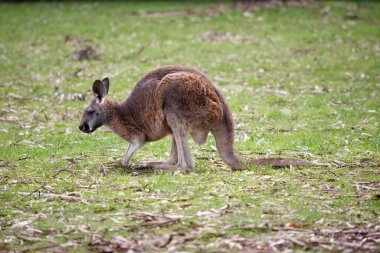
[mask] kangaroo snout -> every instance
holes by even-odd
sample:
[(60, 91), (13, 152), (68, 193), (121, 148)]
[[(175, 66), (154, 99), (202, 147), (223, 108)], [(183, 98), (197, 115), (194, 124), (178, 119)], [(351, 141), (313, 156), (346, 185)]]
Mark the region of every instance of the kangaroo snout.
[(84, 123), (80, 125), (79, 128), (82, 132), (87, 133), (91, 133), (91, 131), (89, 125), (86, 123)]

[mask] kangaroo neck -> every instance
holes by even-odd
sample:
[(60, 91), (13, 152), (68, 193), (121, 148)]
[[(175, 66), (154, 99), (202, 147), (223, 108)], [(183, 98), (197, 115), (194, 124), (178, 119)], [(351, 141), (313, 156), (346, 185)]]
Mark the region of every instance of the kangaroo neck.
[(125, 140), (129, 142), (133, 141), (136, 139), (143, 139), (143, 134), (135, 125), (132, 117), (127, 107), (119, 104), (120, 103), (115, 102), (108, 98), (106, 98), (104, 102), (105, 103), (104, 107), (106, 112), (106, 120), (105, 125), (113, 132), (121, 137)]

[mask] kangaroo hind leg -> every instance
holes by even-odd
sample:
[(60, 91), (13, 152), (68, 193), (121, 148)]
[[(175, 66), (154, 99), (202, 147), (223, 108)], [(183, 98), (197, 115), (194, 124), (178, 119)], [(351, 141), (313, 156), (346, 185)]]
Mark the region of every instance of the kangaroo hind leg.
[(151, 166), (156, 169), (164, 170), (175, 171), (176, 165), (177, 167), (178, 159), (177, 150), (177, 146), (173, 135), (172, 140), (172, 145), (170, 154), (169, 159), (165, 162), (150, 162), (149, 161), (148, 166)]
[(176, 142), (174, 136), (172, 136), (172, 145), (170, 155), (168, 161), (167, 160), (166, 164), (171, 165), (176, 165), (178, 162), (178, 160), (177, 147)]
[(184, 127), (183, 125), (175, 113), (167, 113), (166, 116), (168, 124), (172, 131), (174, 140), (176, 145), (177, 153), (177, 166), (181, 167), (182, 168), (193, 170), (195, 168), (192, 157), (191, 153), (186, 136), (186, 132)]

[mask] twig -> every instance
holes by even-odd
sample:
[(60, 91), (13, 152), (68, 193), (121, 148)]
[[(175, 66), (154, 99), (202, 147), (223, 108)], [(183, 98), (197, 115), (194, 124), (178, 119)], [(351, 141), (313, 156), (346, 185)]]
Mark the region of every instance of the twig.
[[(40, 195), (42, 194), (39, 191), (44, 188), (45, 188), (46, 184), (46, 183), (45, 181), (42, 185), (30, 193), (25, 194), (27, 193), (25, 193), (21, 195), (26, 195), (20, 200), (22, 201), (28, 197), (32, 195), (36, 195), (37, 191), (39, 196)], [(63, 171), (67, 171), (73, 174), (75, 173), (71, 171), (67, 168), (66, 168), (59, 170), (57, 173), (52, 176), (52, 178), (54, 178), (58, 175)]]
[(307, 245), (303, 242), (295, 238), (288, 237), (287, 239), (291, 241), (293, 243), (297, 245), (301, 246), (305, 248), (307, 248)]
[(58, 194), (49, 193), (31, 192), (32, 193), (24, 192), (18, 192), (18, 194), (22, 195), (26, 195), (25, 196), (23, 199), (29, 196), (33, 195), (41, 197), (53, 198), (57, 198), (65, 200), (80, 202), (87, 204), (89, 204), (87, 200), (81, 199), (83, 198), (73, 196)]
[(127, 58), (131, 58), (135, 57), (139, 55), (149, 46), (150, 46), (151, 42), (149, 42), (139, 47), (133, 52), (128, 55)]
[(140, 228), (142, 227), (149, 228), (159, 227), (163, 227), (175, 224), (181, 221), (180, 220), (179, 218), (177, 219), (171, 219), (164, 221), (159, 221), (143, 222), (137, 225), (133, 225), (129, 226), (127, 225), (123, 227), (125, 227), (127, 231), (136, 231)]
[[(40, 247), (34, 247), (34, 248), (29, 246), (24, 249), (21, 249), (20, 253), (21, 252), (49, 252), (46, 250), (51, 249), (61, 249), (54, 252), (64, 252), (63, 250), (64, 248), (54, 242), (50, 241), (47, 241), (52, 244)], [(49, 251), (52, 252), (54, 251)]]
[(32, 242), (38, 242), (42, 240), (39, 238), (29, 237), (17, 234), (16, 233), (16, 237), (25, 241)]
[(178, 223), (180, 221), (179, 217), (178, 219), (171, 219), (166, 221), (158, 222), (155, 221), (143, 223), (144, 224), (139, 224), (139, 226), (148, 227), (163, 227), (169, 225)]
[(22, 201), (28, 197), (32, 195), (36, 195), (37, 193), (40, 194), (40, 192), (38, 192), (46, 186), (46, 181), (45, 183), (30, 193), (26, 194), (22, 194), (22, 195), (26, 195), (19, 201)]
[(56, 174), (52, 176), (52, 178), (56, 178), (61, 172), (67, 172), (73, 175), (75, 175), (75, 172), (67, 168), (62, 168), (64, 169), (60, 169)]
[(171, 234), (170, 234), (168, 239), (163, 242), (161, 242), (161, 244), (154, 245), (160, 248), (163, 248), (170, 244), (173, 239), (174, 236)]

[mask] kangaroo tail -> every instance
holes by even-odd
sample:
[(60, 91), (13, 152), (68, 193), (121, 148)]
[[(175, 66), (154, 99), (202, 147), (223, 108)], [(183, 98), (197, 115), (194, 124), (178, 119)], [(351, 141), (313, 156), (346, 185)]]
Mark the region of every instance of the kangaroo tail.
[(242, 166), (247, 165), (253, 165), (264, 166), (268, 165), (274, 168), (286, 167), (295, 166), (305, 166), (309, 165), (316, 166), (328, 166), (323, 163), (313, 162), (305, 160), (301, 160), (290, 158), (285, 158), (277, 157), (267, 158), (245, 159), (240, 159), (236, 155), (233, 148), (234, 140), (234, 126), (231, 112), (226, 103), (224, 99), (217, 90), (216, 91), (223, 106), (223, 118), (221, 122), (215, 128), (211, 129), (211, 131), (216, 141), (217, 149), (221, 157), (225, 163), (235, 170), (241, 169)]
[(218, 94), (221, 101), (223, 105), (223, 117), (222, 122), (213, 129), (211, 131), (216, 141), (217, 149), (223, 161), (233, 169), (238, 169), (241, 167), (241, 163), (236, 156), (234, 152), (233, 146), (234, 142), (234, 128), (231, 111), (229, 109), (222, 96)]

